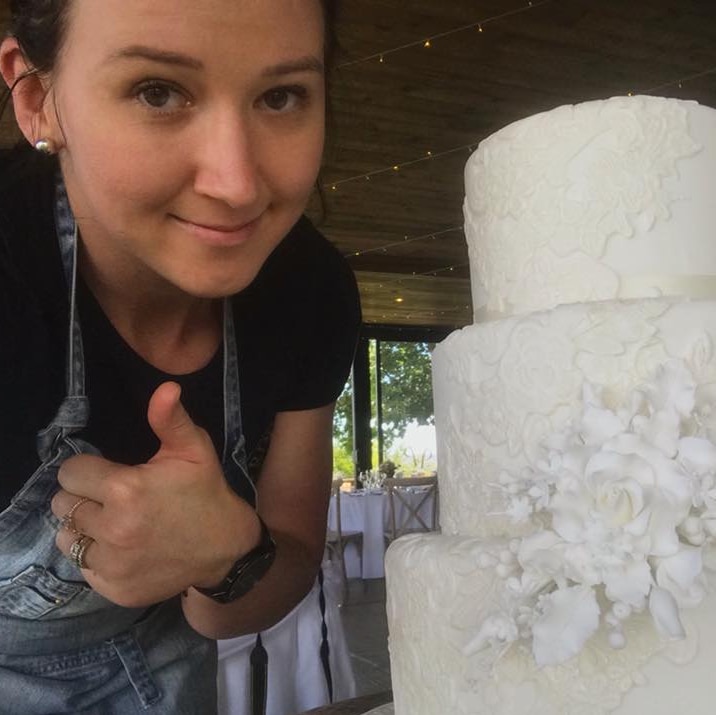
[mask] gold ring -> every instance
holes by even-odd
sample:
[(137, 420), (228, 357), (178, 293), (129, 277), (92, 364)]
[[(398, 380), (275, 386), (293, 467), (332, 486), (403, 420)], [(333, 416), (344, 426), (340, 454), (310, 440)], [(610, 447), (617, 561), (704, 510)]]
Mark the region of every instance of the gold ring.
[(89, 546), (95, 541), (89, 535), (82, 534), (70, 545), (69, 560), (81, 569), (86, 569), (87, 565), (85, 559), (85, 555)]
[(80, 536), (81, 532), (76, 527), (74, 520), (74, 514), (79, 507), (87, 502), (92, 501), (87, 497), (83, 497), (74, 504), (66, 514), (61, 517), (61, 526), (76, 535)]

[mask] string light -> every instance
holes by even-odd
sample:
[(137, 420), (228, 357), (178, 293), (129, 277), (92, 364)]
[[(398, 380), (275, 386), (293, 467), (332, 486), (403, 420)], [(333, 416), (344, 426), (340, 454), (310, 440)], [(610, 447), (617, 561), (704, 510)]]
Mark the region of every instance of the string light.
[[(384, 167), (373, 170), (367, 173), (348, 177), (325, 185), (335, 191), (339, 185), (361, 179), (369, 180), (373, 176), (391, 172), (396, 172), (406, 167), (466, 150), (468, 153), (472, 153), (480, 140), (471, 143), (456, 147), (434, 154), (428, 150), (425, 155), (418, 158), (394, 164), (389, 167)], [(670, 81), (650, 88), (636, 91), (628, 91), (626, 96), (644, 95), (674, 87), (682, 89), (683, 85), (696, 79), (716, 73), (716, 66), (710, 68), (679, 79)], [(574, 100), (573, 103), (579, 101), (584, 100)]]
[(439, 274), (439, 273), (452, 272), (459, 268), (469, 267), (469, 262), (466, 263), (456, 264), (419, 273), (415, 272), (411, 274), (402, 274), (401, 277), (392, 281), (387, 281), (383, 283), (383, 287), (389, 287), (393, 285), (399, 285), (404, 282), (402, 281), (418, 279)]
[(324, 184), (324, 188), (330, 186), (334, 191), (340, 185), (358, 180), (370, 180), (371, 177), (386, 173), (392, 173), (397, 172), (406, 167), (414, 165), (423, 162), (439, 158), (468, 149), (470, 153), (477, 142), (472, 143), (449, 149), (436, 153), (427, 150), (426, 154), (415, 159), (393, 164), (389, 166), (379, 168), (366, 173), (352, 176), (332, 182)]
[[(377, 58), (382, 65), (386, 56), (400, 51), (421, 45), (427, 49), (432, 48), (432, 41), (474, 28), (481, 34), (486, 24), (542, 6), (553, 0), (544, 0), (535, 3), (529, 0), (528, 6), (494, 16), (432, 36), (428, 38), (409, 43), (338, 65), (339, 69), (367, 62)], [(421, 157), (403, 162), (394, 163), (389, 166), (373, 170), (367, 173), (349, 177), (324, 185), (337, 192), (339, 185), (360, 179), (370, 181), (373, 176), (399, 171), (403, 168), (429, 160), (465, 150), (472, 152), (479, 141), (453, 148), (434, 154), (429, 150)], [(350, 254), (346, 257), (359, 257), (370, 253), (379, 252), (387, 253), (389, 248), (428, 239), (435, 240), (438, 236), (462, 230), (462, 226), (455, 226), (444, 230), (411, 238), (406, 235), (402, 241), (393, 242)], [(626, 92), (630, 98), (638, 94), (648, 94), (673, 87), (683, 88), (684, 84), (705, 76), (716, 74), (716, 66), (702, 71), (646, 89)], [(429, 276), (436, 276), (441, 273), (453, 273), (456, 269), (469, 266), (469, 263), (462, 263), (420, 273), (405, 274), (399, 279), (379, 285), (381, 289), (388, 285), (401, 284), (404, 280), (418, 279)], [(395, 298), (395, 303), (404, 303), (404, 298), (400, 296)], [(399, 313), (392, 316), (398, 317)]]
[(428, 239), (436, 240), (438, 236), (456, 232), (462, 232), (462, 226), (454, 226), (443, 230), (413, 237), (404, 236), (403, 241), (395, 241), (361, 251), (358, 251), (351, 254), (347, 254), (346, 257), (356, 256), (360, 256), (381, 251), (386, 253), (389, 248), (397, 246), (403, 246), (407, 244)]
[(377, 59), (382, 63), (387, 55), (418, 46), (430, 47), (433, 40), (439, 39), (469, 30), (477, 29), (482, 33), (484, 25), (527, 12), (554, 1), (555, 0), (540, 0), (540, 2), (530, 2), (526, 6), (485, 18), (475, 22), (448, 30), (430, 37), (411, 42), (357, 59), (338, 64), (336, 68), (340, 69), (353, 66)]
[(716, 66), (710, 68), (688, 76), (653, 87), (648, 89), (642, 90), (638, 93), (643, 94), (649, 94), (653, 92), (676, 86), (681, 89), (685, 83), (690, 82), (696, 79), (716, 73)]

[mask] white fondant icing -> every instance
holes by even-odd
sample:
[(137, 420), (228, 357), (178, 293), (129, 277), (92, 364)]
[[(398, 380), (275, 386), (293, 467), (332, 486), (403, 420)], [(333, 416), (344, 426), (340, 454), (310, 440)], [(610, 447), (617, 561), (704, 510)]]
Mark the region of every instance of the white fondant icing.
[(484, 140), (466, 164), (465, 228), (470, 258), (475, 315), (496, 317), (547, 309), (563, 303), (691, 293), (674, 292), (672, 278), (716, 277), (716, 204), (711, 195), (716, 157), (716, 112), (695, 103), (657, 97), (640, 96), (615, 98), (562, 107), (513, 123)]
[(438, 715), (449, 712), (454, 715), (600, 715), (648, 713), (652, 715), (673, 715), (679, 711), (693, 715), (710, 715), (713, 710), (710, 694), (711, 671), (716, 653), (716, 596), (712, 591), (697, 608), (685, 612), (686, 639), (669, 641), (660, 637), (647, 613), (625, 620), (626, 647), (617, 651), (609, 644), (607, 630), (599, 630), (578, 655), (560, 666), (537, 667), (528, 647), (515, 642), (501, 650), (482, 650), (466, 656), (465, 649), (484, 618), (502, 605), (501, 581), (490, 568), (480, 568), (478, 554), (501, 548), (495, 543), (472, 537), (421, 535), (402, 538), (390, 546), (386, 558), (389, 636), (395, 715)]
[[(711, 547), (716, 521), (681, 514), (678, 536), (687, 547), (670, 557), (659, 544), (649, 568), (634, 570), (594, 592), (570, 578), (540, 604), (540, 623), (529, 609), (516, 613), (506, 591), (530, 592), (530, 579), (562, 573), (549, 546), (552, 531), (535, 531), (544, 516), (532, 514), (541, 494), (536, 482), (529, 499), (505, 497), (506, 476), (536, 469), (544, 455), (543, 441), (581, 415), (589, 440), (612, 434), (617, 407), (667, 364), (685, 364), (689, 378), (673, 383), (686, 391), (687, 412), (692, 425), (679, 433), (679, 456), (687, 472), (707, 484), (713, 479), (716, 433), (716, 204), (711, 195), (716, 163), (716, 111), (691, 102), (649, 97), (626, 97), (560, 108), (510, 125), (483, 142), (467, 164), (465, 214), (476, 320), (489, 320), (456, 332), (433, 351), (433, 374), (439, 465), (441, 535), (409, 537), (392, 544), (386, 558), (391, 664), (396, 715), (633, 715), (711, 714), (710, 673), (716, 654), (716, 596), (709, 584), (716, 557)], [(648, 483), (620, 478), (618, 460), (600, 457), (608, 483), (592, 485), (599, 506), (615, 524), (636, 523), (651, 505)], [(668, 440), (673, 431), (656, 419), (648, 426), (655, 441)], [(594, 409), (583, 412), (585, 384), (600, 390)], [(574, 560), (569, 567), (588, 576), (590, 563)], [(551, 648), (550, 637), (565, 627), (570, 635)], [(666, 386), (670, 403), (677, 406), (683, 397)], [(661, 522), (652, 533), (674, 536)], [(716, 499), (703, 488), (698, 499)], [(539, 667), (535, 659), (560, 663)], [(532, 572), (519, 571), (528, 562)]]

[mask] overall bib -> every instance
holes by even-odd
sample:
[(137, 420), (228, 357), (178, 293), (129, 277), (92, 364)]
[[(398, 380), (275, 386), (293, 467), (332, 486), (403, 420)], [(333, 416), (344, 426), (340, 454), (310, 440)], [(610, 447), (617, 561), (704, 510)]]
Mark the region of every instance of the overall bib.
[[(83, 579), (81, 572), (54, 546), (55, 534), (60, 525), (50, 508), (50, 500), (58, 489), (57, 472), (64, 459), (77, 454), (100, 454), (96, 448), (76, 436), (89, 419), (89, 402), (85, 393), (82, 337), (76, 309), (77, 231), (63, 185), (58, 181), (56, 208), (57, 233), (69, 292), (70, 313), (66, 396), (52, 422), (38, 434), (37, 446), (41, 464), (0, 517), (0, 715), (56, 715), (62, 713), (94, 715), (125, 715), (146, 712), (156, 715), (204, 715), (216, 712), (216, 643), (193, 631), (183, 617), (179, 596), (145, 610), (119, 607), (92, 590)], [(240, 412), (237, 352), (230, 301), (224, 301), (224, 451), (222, 463), (227, 481), (238, 492), (256, 494), (248, 475)]]

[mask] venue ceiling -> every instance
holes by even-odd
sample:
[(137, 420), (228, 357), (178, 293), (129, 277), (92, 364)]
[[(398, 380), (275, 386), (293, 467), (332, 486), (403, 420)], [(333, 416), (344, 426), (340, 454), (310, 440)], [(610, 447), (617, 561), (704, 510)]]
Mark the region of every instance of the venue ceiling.
[[(366, 324), (456, 327), (471, 322), (468, 258), (462, 229), (463, 167), (470, 153), (482, 139), (514, 120), (561, 105), (617, 95), (644, 93), (690, 99), (716, 107), (716, 0), (355, 0), (338, 0), (340, 49), (332, 79), (330, 137), (322, 179), (323, 207), (314, 199), (310, 212), (327, 236), (349, 260), (358, 278)], [(7, 0), (0, 0), (0, 23), (6, 13)], [(7, 136), (7, 119), (0, 128)]]
[(716, 0), (349, 0), (343, 0), (339, 28), (342, 50), (333, 82), (332, 140), (324, 171), (327, 213), (322, 229), (347, 257), (355, 270), (361, 290), (366, 323), (457, 326), (472, 322), (467, 250), (462, 229), (463, 169), (470, 152), (482, 139), (514, 120), (564, 104), (640, 92), (694, 100), (716, 108)]

